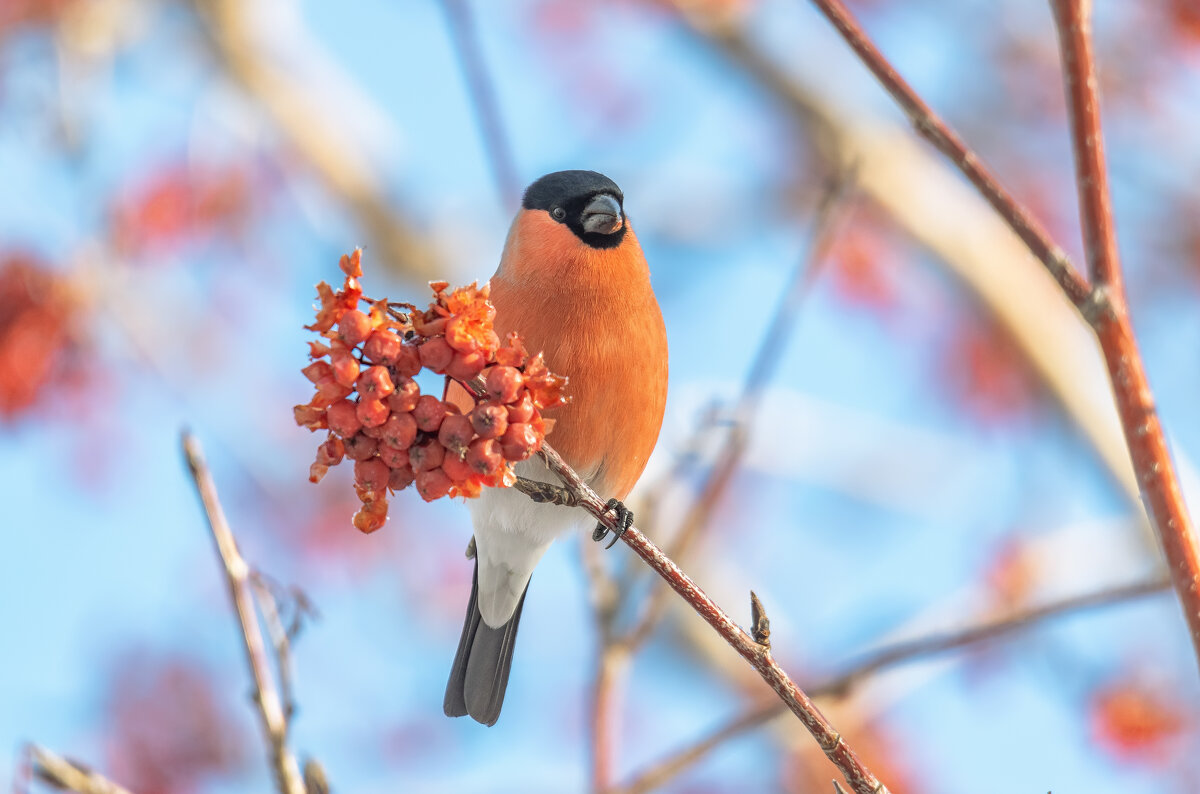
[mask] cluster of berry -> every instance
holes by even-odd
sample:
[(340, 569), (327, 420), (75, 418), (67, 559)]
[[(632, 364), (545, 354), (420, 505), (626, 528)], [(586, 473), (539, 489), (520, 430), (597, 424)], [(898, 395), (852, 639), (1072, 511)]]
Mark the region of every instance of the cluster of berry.
[[(426, 502), (446, 495), (476, 497), (484, 486), (510, 486), (516, 481), (512, 465), (537, 453), (554, 420), (542, 417), (542, 411), (564, 403), (565, 378), (550, 374), (540, 353), (530, 357), (514, 332), (502, 344), (493, 328), (495, 310), (488, 298), (489, 288), (472, 285), (450, 291), (446, 282), (433, 282), (434, 300), (424, 312), (411, 305), (366, 299), (361, 289), (361, 249), (340, 259), (346, 282), (336, 291), (323, 281), (317, 286), (320, 303), (315, 324), (305, 327), (321, 334), (327, 342), (310, 342), (312, 362), (302, 371), (317, 389), (310, 403), (294, 407), (297, 425), (329, 432), (310, 468), (310, 481), (318, 483), (330, 467), (348, 458), (354, 461), (355, 488), (362, 505), (352, 523), (364, 533), (381, 528), (387, 517), (387, 494), (414, 485)], [(414, 378), (424, 368), (463, 384), (456, 403), (421, 392)], [(359, 301), (367, 303), (368, 311), (359, 311)]]

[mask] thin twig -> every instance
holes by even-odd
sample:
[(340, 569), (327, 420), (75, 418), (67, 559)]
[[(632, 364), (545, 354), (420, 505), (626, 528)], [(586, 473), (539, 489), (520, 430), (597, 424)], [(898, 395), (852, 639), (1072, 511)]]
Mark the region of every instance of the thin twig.
[(250, 587), (250, 569), (240, 553), (219, 501), (214, 483), (197, 440), (190, 433), (184, 432), (182, 439), (184, 455), (206, 515), (224, 569), (232, 600), (238, 619), (255, 688), (254, 699), (262, 725), (270, 762), (279, 791), (283, 794), (305, 794), (305, 789), (296, 760), (287, 747), (288, 723), (279, 694), (274, 684)]
[(1105, 357), (1125, 438), (1147, 510), (1151, 516), (1188, 625), (1196, 657), (1200, 663), (1200, 542), (1186, 505), (1129, 318), (1107, 180), (1090, 22), (1091, 0), (1052, 0), (1051, 4), (1059, 36), (1085, 247), (1095, 286), (1086, 315), (1094, 329)]
[(274, 649), (279, 680), (279, 688), (286, 722), (290, 722), (295, 712), (295, 704), (291, 665), (291, 642), (299, 631), (305, 614), (309, 613), (310, 603), (303, 593), (296, 592), (292, 597), (294, 611), (290, 625), (284, 622), (276, 595), (277, 585), (260, 572), (252, 570), (250, 579)]
[[(758, 347), (733, 413), (733, 420), (697, 498), (691, 504), (678, 531), (669, 544), (667, 553), (673, 560), (682, 558), (706, 526), (716, 506), (740, 464), (764, 390), (773, 376), (780, 359), (780, 354), (799, 315), (799, 311), (842, 224), (855, 177), (853, 167), (841, 170), (830, 182), (813, 217), (808, 248), (793, 270), (784, 294)], [(660, 620), (667, 602), (665, 589), (657, 588), (649, 594), (639, 620), (629, 632), (625, 641), (633, 650), (647, 640)]]
[(1045, 229), (1028, 210), (1003, 188), (975, 152), (969, 149), (948, 124), (933, 111), (898, 73), (870, 39), (841, 0), (811, 0), (829, 20), (876, 78), (909, 117), (917, 133), (948, 157), (980, 192), (1053, 276), (1071, 302), (1082, 311), (1092, 293), (1087, 283)]
[[(732, 647), (750, 663), (812, 735), (825, 754), (841, 772), (856, 794), (886, 794), (887, 789), (868, 769), (810, 699), (774, 660), (769, 649), (757, 643), (710, 598), (668, 557), (636, 528), (631, 526), (619, 537), (649, 565)], [(615, 511), (608, 509), (605, 503), (557, 453), (549, 444), (544, 444), (539, 454), (583, 508), (611, 531), (617, 531)]]
[[(83, 763), (66, 758), (36, 744), (28, 744), (24, 749), (23, 755), (25, 760), (28, 775), (58, 789), (86, 794), (130, 794), (129, 790), (115, 783)], [(20, 791), (19, 783), (14, 787)]]
[[(1071, 597), (958, 631), (930, 635), (886, 646), (850, 665), (842, 672), (807, 689), (811, 697), (844, 697), (859, 683), (882, 670), (931, 656), (1010, 636), (1057, 618), (1162, 593), (1170, 589), (1170, 580), (1165, 576), (1130, 585), (1108, 588), (1084, 595)], [(786, 713), (786, 708), (776, 702), (763, 706), (752, 707), (714, 730), (694, 743), (673, 753), (632, 778), (628, 783), (611, 790), (606, 794), (641, 794), (658, 788), (701, 760), (710, 752), (726, 742), (757, 728)]]
[(497, 188), (505, 208), (514, 210), (520, 197), (521, 186), (514, 163), (511, 145), (504, 130), (499, 107), (482, 54), (473, 17), (467, 0), (442, 0), (455, 48), (461, 65)]

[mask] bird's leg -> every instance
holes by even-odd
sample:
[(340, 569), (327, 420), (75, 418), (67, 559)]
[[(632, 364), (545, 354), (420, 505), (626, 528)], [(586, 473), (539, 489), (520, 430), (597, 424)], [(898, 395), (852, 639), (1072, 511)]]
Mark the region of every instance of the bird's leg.
[[(617, 528), (613, 530), (614, 536), (606, 548), (611, 548), (633, 523), (633, 513), (621, 502), (614, 498), (608, 501), (606, 505), (606, 512), (610, 510), (615, 511)], [(592, 536), (594, 541), (601, 542), (610, 531), (602, 522), (598, 522)]]

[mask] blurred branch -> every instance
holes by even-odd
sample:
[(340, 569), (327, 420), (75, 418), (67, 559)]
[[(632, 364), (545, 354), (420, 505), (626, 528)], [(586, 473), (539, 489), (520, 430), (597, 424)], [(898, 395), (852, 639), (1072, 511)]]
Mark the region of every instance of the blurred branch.
[(1090, 287), (1061, 249), (1031, 213), (1003, 188), (975, 152), (969, 149), (953, 130), (926, 104), (897, 72), (861, 28), (841, 0), (811, 0), (824, 14), (879, 82), (909, 117), (917, 133), (945, 155), (967, 178), (1054, 278), (1073, 305), (1082, 310), (1090, 294)]
[(255, 687), (254, 699), (267, 742), (271, 765), (280, 794), (305, 794), (306, 789), (296, 760), (287, 747), (288, 719), (273, 681), (250, 587), (250, 569), (239, 551), (218, 499), (216, 488), (197, 440), (186, 431), (182, 438), (184, 455), (201, 501), (224, 569), (232, 600), (239, 622)]
[(1139, 489), (1112, 405), (1105, 393), (1106, 376), (1097, 346), (1056, 281), (982, 198), (904, 129), (870, 113), (845, 107), (841, 98), (829, 96), (822, 80), (791, 72), (767, 57), (743, 30), (730, 24), (704, 26), (694, 18), (683, 16), (696, 39), (752, 79), (792, 117), (812, 132), (826, 157), (834, 163), (852, 161), (858, 165), (857, 186), (915, 240), (925, 246), (953, 272), (1006, 331), (1082, 432), (1133, 504), (1139, 504)]
[(284, 622), (276, 593), (279, 586), (259, 571), (251, 571), (250, 582), (253, 588), (274, 648), (279, 678), (279, 688), (286, 721), (290, 721), (295, 712), (295, 705), (291, 666), (291, 643), (302, 627), (304, 618), (314, 612), (311, 602), (303, 592), (295, 588), (289, 596), (293, 611), (291, 622)]
[(457, 55), (465, 78), (477, 121), (502, 204), (507, 210), (514, 210), (521, 195), (521, 189), (511, 145), (504, 130), (499, 107), (482, 53), (468, 0), (442, 0)]
[(201, 18), (207, 22), (207, 30), (219, 60), (230, 76), (261, 106), (280, 132), (331, 192), (346, 206), (363, 227), (377, 256), (398, 272), (422, 279), (438, 278), (440, 266), (434, 251), (404, 217), (390, 204), (371, 164), (357, 156), (353, 146), (339, 135), (336, 119), (308, 97), (304, 86), (297, 83), (286, 71), (269, 62), (256, 42), (248, 21), (249, 5), (238, 0), (192, 0)]
[[(734, 411), (732, 423), (697, 498), (692, 502), (677, 534), (672, 539), (666, 553), (674, 559), (683, 557), (708, 523), (716, 505), (736, 471), (747, 445), (753, 420), (757, 413), (763, 391), (774, 374), (789, 334), (799, 315), (800, 308), (840, 227), (855, 177), (854, 168), (842, 169), (831, 181), (821, 199), (812, 223), (808, 249), (798, 262), (770, 323), (759, 345)], [(666, 604), (667, 590), (658, 588), (651, 592), (638, 623), (632, 628), (624, 641), (631, 649), (636, 649), (647, 639), (660, 619)]]
[(1052, 0), (1051, 4), (1059, 36), (1085, 247), (1095, 287), (1086, 313), (1103, 350), (1128, 449), (1141, 486), (1142, 498), (1153, 520), (1191, 636), (1194, 652), (1200, 663), (1200, 540), (1189, 516), (1129, 317), (1107, 179), (1091, 31), (1091, 0)]
[[(692, 581), (677, 565), (635, 527), (630, 526), (619, 537), (652, 568), (735, 650), (751, 665), (808, 730), (830, 761), (834, 763), (857, 794), (886, 794), (887, 789), (869, 770), (809, 698), (774, 660), (768, 647), (757, 643)], [(619, 532), (616, 514), (565, 462), (549, 444), (544, 444), (539, 454), (584, 509), (612, 532)]]
[(82, 794), (131, 794), (128, 790), (81, 763), (58, 755), (43, 747), (30, 743), (25, 749), (29, 775), (57, 789), (78, 792)]
[[(843, 672), (809, 688), (810, 697), (843, 697), (863, 680), (885, 669), (930, 656), (968, 647), (1020, 633), (1053, 619), (1130, 601), (1168, 591), (1172, 585), (1166, 576), (1124, 586), (1105, 588), (1092, 593), (1071, 597), (1016, 613), (1002, 619), (986, 622), (962, 630), (924, 636), (886, 646), (853, 663)], [(609, 790), (607, 794), (641, 794), (661, 786), (701, 760), (713, 749), (786, 713), (786, 709), (777, 702), (749, 709), (685, 748), (677, 751), (635, 776), (629, 783)]]

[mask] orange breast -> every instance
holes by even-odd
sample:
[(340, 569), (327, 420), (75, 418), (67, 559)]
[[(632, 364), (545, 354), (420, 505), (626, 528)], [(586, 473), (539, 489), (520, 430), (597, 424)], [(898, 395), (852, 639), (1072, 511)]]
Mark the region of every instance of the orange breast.
[(619, 247), (611, 249), (592, 249), (543, 211), (522, 211), (512, 227), (500, 267), (492, 281), (491, 297), (497, 309), (496, 328), (501, 337), (514, 329), (522, 335), (530, 352), (543, 351), (551, 371), (569, 376), (570, 404), (547, 412), (557, 423), (547, 439), (573, 467), (590, 479), (602, 497), (624, 498), (640, 476), (656, 443), (665, 410), (668, 367), (666, 334), (660, 310), (652, 290), (645, 258), (631, 228)]

